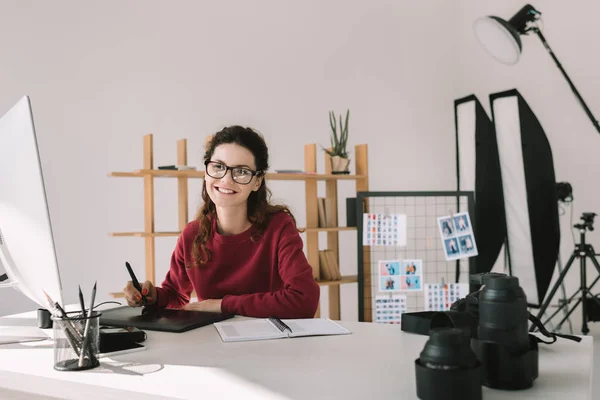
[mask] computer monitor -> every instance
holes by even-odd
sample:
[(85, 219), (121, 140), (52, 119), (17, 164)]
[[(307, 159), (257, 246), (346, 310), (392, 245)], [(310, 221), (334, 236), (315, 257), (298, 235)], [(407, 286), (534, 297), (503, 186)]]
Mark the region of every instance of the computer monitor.
[(63, 304), (61, 283), (52, 229), (31, 106), (29, 96), (24, 96), (0, 119), (0, 268), (4, 269), (8, 278), (0, 283), (0, 288), (11, 287), (18, 290), (43, 308), (49, 308), (44, 291), (56, 302)]

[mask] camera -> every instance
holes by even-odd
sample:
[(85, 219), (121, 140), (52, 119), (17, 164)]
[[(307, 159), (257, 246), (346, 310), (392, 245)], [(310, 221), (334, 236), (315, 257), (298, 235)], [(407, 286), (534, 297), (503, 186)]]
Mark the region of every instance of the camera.
[(573, 226), (579, 229), (588, 229), (589, 231), (593, 231), (594, 229), (593, 225), (594, 219), (594, 217), (598, 214), (591, 212), (584, 212), (580, 218), (585, 223), (581, 224), (577, 224)]
[[(423, 333), (423, 322), (428, 321), (430, 337), (415, 364), (417, 379), (417, 396), (422, 400), (437, 399), (450, 399), (475, 400), (481, 398), (481, 385), (495, 389), (516, 390), (530, 388), (538, 375), (538, 339), (528, 332), (530, 315), (527, 308), (527, 299), (517, 277), (494, 273), (471, 275), (470, 282), (475, 290), (452, 305), (448, 312), (405, 313), (402, 317), (402, 330), (416, 333)], [(418, 320), (422, 325), (415, 324)], [(438, 383), (446, 382), (443, 386)]]

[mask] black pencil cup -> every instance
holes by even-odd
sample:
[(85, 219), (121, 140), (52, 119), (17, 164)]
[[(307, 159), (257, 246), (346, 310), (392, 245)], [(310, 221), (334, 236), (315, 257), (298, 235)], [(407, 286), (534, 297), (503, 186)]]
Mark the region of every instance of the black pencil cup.
[(80, 313), (70, 312), (63, 318), (52, 316), (53, 321), (54, 343), (54, 369), (61, 371), (77, 371), (91, 369), (101, 365), (98, 359), (99, 349), (99, 318), (102, 313), (94, 312), (85, 317)]

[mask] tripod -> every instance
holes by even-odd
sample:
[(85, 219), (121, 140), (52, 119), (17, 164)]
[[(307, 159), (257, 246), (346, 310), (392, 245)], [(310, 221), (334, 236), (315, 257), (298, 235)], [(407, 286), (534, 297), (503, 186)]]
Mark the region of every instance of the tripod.
[[(537, 316), (540, 320), (552, 300), (553, 297), (567, 274), (575, 259), (578, 258), (580, 262), (580, 287), (570, 298), (561, 304), (558, 308), (544, 323), (549, 321), (565, 307), (569, 305), (581, 291), (581, 296), (558, 324), (559, 328), (581, 302), (582, 308), (582, 334), (587, 335), (589, 331), (587, 321), (587, 297), (591, 298), (600, 305), (600, 301), (589, 292), (600, 278), (600, 275), (592, 282), (590, 286), (587, 286), (587, 276), (586, 261), (588, 257), (596, 269), (600, 274), (600, 265), (595, 257), (595, 252), (592, 245), (586, 243), (586, 230), (593, 231), (593, 219), (596, 213), (583, 213), (582, 218), (585, 222), (573, 226), (580, 230), (580, 243), (576, 245), (573, 252), (547, 298), (543, 303)], [(535, 331), (535, 325), (531, 325), (530, 332)]]

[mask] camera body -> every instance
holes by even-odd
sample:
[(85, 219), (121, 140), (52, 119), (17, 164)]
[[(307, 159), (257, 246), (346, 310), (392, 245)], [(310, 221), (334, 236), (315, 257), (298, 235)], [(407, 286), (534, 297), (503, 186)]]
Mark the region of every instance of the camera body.
[[(431, 393), (436, 386), (435, 382), (441, 379), (439, 375), (445, 370), (453, 370), (453, 382), (463, 382), (455, 387), (456, 397), (465, 400), (478, 399), (477, 388), (481, 389), (481, 385), (496, 389), (517, 390), (529, 388), (538, 376), (538, 343), (535, 337), (529, 334), (529, 315), (525, 293), (519, 285), (519, 278), (497, 273), (484, 273), (470, 276), (470, 281), (473, 291), (453, 304), (448, 312), (409, 313), (403, 314), (402, 329), (409, 332), (412, 325), (411, 318), (426, 318), (429, 322), (430, 338), (416, 363), (417, 377), (417, 395), (424, 400), (433, 399), (442, 393)], [(463, 356), (447, 357), (443, 368), (426, 368), (434, 364), (429, 347), (440, 347), (433, 335), (450, 329), (458, 330), (468, 339), (469, 347), (476, 357), (478, 364), (472, 364), (470, 368), (460, 367), (460, 357), (469, 358), (469, 351), (462, 350)], [(456, 378), (460, 375), (478, 377), (466, 387), (463, 379)], [(454, 398), (452, 395), (437, 398)], [(455, 345), (455, 351), (448, 354), (457, 354)], [(467, 392), (474, 394), (466, 397)], [(405, 328), (405, 317), (408, 323)], [(445, 387), (444, 391), (452, 390)]]

